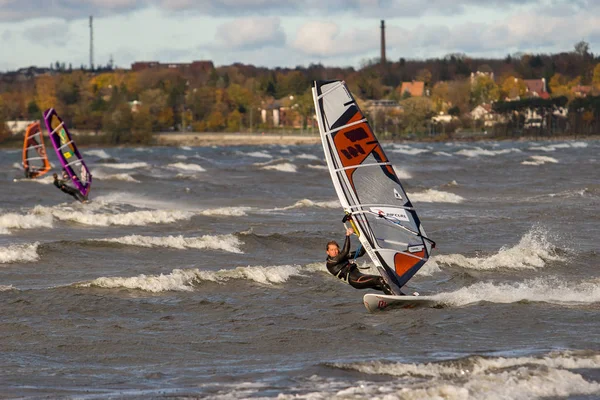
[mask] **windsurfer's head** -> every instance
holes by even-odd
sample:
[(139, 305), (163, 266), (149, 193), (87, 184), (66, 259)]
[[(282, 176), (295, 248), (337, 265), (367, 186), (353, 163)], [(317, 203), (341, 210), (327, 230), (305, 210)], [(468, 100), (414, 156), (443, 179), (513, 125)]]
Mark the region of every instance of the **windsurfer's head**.
[(57, 173), (53, 173), (53, 177), (55, 180), (59, 178), (58, 177)]
[(326, 248), (328, 256), (332, 257), (336, 257), (339, 253), (339, 246), (337, 242), (335, 241), (331, 241), (327, 243), (327, 247)]

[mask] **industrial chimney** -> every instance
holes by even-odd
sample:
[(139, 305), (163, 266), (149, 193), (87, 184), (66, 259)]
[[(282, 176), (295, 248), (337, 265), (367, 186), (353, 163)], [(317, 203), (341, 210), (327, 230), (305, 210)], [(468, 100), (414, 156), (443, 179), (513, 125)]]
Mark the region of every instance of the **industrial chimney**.
[(381, 20), (381, 60), (380, 60), (382, 65), (385, 65), (386, 63), (385, 34), (385, 24), (384, 20)]

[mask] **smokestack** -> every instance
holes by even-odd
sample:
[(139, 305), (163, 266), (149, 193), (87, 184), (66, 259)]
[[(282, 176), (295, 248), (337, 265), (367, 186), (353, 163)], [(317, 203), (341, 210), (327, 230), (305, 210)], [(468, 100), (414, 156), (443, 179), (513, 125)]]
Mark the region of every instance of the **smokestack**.
[(386, 60), (385, 31), (385, 24), (384, 20), (381, 20), (381, 64), (384, 65), (386, 64)]
[(93, 16), (89, 16), (90, 39), (89, 60), (90, 70), (94, 71), (93, 51)]

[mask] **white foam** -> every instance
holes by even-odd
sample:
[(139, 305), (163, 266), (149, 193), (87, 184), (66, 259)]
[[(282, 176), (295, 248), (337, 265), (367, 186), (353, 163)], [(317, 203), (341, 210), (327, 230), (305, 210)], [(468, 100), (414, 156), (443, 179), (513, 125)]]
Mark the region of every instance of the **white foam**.
[(489, 156), (493, 156), (515, 152), (521, 152), (521, 150), (516, 148), (505, 149), (501, 150), (486, 150), (479, 147), (468, 149), (463, 149), (455, 153), (461, 155), (468, 157)]
[(39, 256), (37, 250), (39, 243), (35, 242), (37, 243), (32, 244), (16, 245), (11, 245), (7, 247), (0, 247), (0, 263), (34, 262), (39, 260)]
[(24, 178), (14, 179), (14, 181), (22, 182), (26, 182), (42, 184), (46, 185), (51, 184), (53, 183), (53, 179), (52, 175), (48, 174), (45, 175), (41, 177), (32, 179), (28, 178)]
[(328, 168), (327, 166), (321, 165), (307, 165), (307, 167), (312, 169), (327, 170)]
[(138, 183), (141, 181), (139, 181), (134, 178), (129, 174), (125, 173), (111, 174), (104, 173), (103, 171), (99, 170), (95, 170), (93, 171), (92, 172), (92, 176), (97, 179), (104, 180), (116, 180), (130, 182)]
[(554, 158), (546, 156), (541, 156), (533, 155), (535, 156), (531, 156), (529, 160), (524, 161), (520, 164), (525, 165), (530, 165), (537, 166), (542, 165), (546, 163), (559, 163), (557, 162), (559, 161)]
[(320, 160), (320, 158), (316, 156), (311, 154), (307, 154), (303, 153), (304, 154), (297, 155), (296, 158), (299, 159), (316, 160)]
[(41, 215), (29, 214), (23, 215), (11, 213), (0, 215), (0, 234), (9, 234), (11, 229), (24, 229), (47, 228), (53, 228), (53, 223), (51, 215)]
[(446, 304), (461, 306), (477, 302), (484, 301), (503, 304), (523, 301), (544, 302), (565, 305), (586, 304), (592, 304), (600, 302), (600, 286), (595, 281), (568, 282), (552, 277), (542, 277), (534, 279), (511, 283), (480, 282), (454, 291), (437, 294), (433, 297)]
[(254, 152), (250, 152), (246, 153), (242, 152), (238, 152), (238, 154), (241, 154), (247, 156), (258, 158), (273, 158), (273, 156), (268, 153), (264, 151), (256, 151)]
[(122, 226), (142, 226), (150, 224), (159, 224), (170, 223), (182, 220), (190, 220), (194, 213), (175, 210), (147, 210), (113, 214), (111, 213), (97, 213), (92, 211), (90, 206), (87, 211), (79, 211), (71, 209), (51, 208), (40, 206), (36, 206), (33, 210), (35, 214), (42, 216), (50, 215), (58, 220), (78, 223), (91, 226), (109, 226), (113, 225)]
[(402, 180), (412, 179), (412, 175), (407, 171), (406, 170), (395, 165), (393, 165), (393, 168), (398, 178)]
[(162, 247), (180, 249), (205, 249), (222, 250), (234, 253), (243, 253), (240, 247), (243, 243), (238, 238), (233, 235), (204, 235), (200, 237), (192, 237), (174, 236), (170, 235), (165, 237), (154, 237), (138, 235), (130, 235), (116, 238), (100, 239), (96, 240), (99, 241), (118, 243), (128, 245), (152, 248), (155, 247)]
[(149, 166), (149, 164), (145, 162), (134, 162), (132, 163), (102, 163), (97, 165), (101, 166), (116, 169), (130, 169), (141, 168), (145, 168)]
[(180, 149), (187, 151), (191, 151), (192, 149), (191, 147), (187, 146), (180, 146)]
[(308, 199), (303, 199), (298, 201), (293, 205), (281, 208), (277, 208), (274, 210), (287, 210), (292, 209), (309, 207), (328, 208), (339, 208), (341, 203), (337, 200), (325, 201), (318, 202), (320, 201), (315, 201)]
[(462, 203), (464, 200), (464, 198), (458, 195), (452, 193), (440, 191), (433, 189), (429, 189), (424, 192), (414, 193), (410, 193), (409, 197), (411, 201), (418, 202), (441, 203)]
[(588, 147), (588, 143), (582, 142), (573, 142), (571, 143), (564, 143), (552, 144), (545, 146), (535, 146), (528, 148), (531, 150), (535, 150), (547, 152), (553, 152), (557, 150), (557, 149), (576, 148), (584, 148)]
[[(410, 363), (395, 363), (376, 361), (352, 363), (337, 363), (333, 366), (346, 370), (351, 368), (364, 374), (393, 376), (398, 378), (388, 383), (362, 381), (358, 385), (345, 388), (336, 392), (336, 397), (347, 398), (409, 399), (486, 400), (514, 399), (519, 400), (560, 397), (564, 398), (576, 395), (588, 395), (597, 394), (600, 390), (600, 383), (588, 381), (579, 373), (571, 370), (584, 369), (598, 369), (600, 365), (600, 356), (593, 354), (579, 354), (574, 352), (552, 353), (542, 357), (470, 357), (466, 359), (429, 363), (414, 364)], [(315, 393), (308, 393), (307, 398), (321, 398)]]
[(184, 160), (188, 159), (188, 157), (184, 155), (175, 155), (174, 158), (180, 160)]
[(290, 154), (291, 152), (291, 150), (287, 148), (283, 148), (285, 149), (281, 149), (280, 152), (280, 153), (285, 154)]
[(169, 164), (168, 166), (186, 171), (201, 172), (207, 171), (204, 168), (199, 165), (195, 164), (177, 163), (173, 163), (175, 164)]
[(247, 211), (251, 211), (251, 207), (224, 207), (220, 208), (203, 210), (198, 214), (208, 216), (233, 216), (238, 217), (247, 215)]
[(78, 284), (79, 287), (124, 288), (142, 290), (155, 293), (169, 291), (193, 291), (194, 287), (203, 282), (225, 283), (230, 280), (235, 279), (254, 281), (263, 284), (285, 283), (291, 276), (300, 275), (300, 267), (290, 265), (265, 267), (259, 266), (240, 267), (233, 269), (223, 269), (216, 272), (196, 269), (176, 269), (166, 275), (140, 275), (136, 277), (101, 277), (90, 282)]
[(17, 290), (11, 285), (0, 285), (0, 292), (8, 291), (13, 290)]
[(441, 151), (437, 152), (434, 152), (435, 155), (438, 155), (448, 157), (452, 157), (453, 155), (449, 153)]
[(391, 151), (395, 153), (398, 153), (410, 155), (416, 155), (428, 152), (431, 151), (427, 149), (415, 148), (405, 145), (394, 145), (392, 150)]
[(534, 269), (544, 267), (548, 261), (560, 261), (563, 259), (556, 254), (556, 250), (547, 237), (548, 233), (539, 228), (534, 228), (523, 236), (517, 245), (510, 247), (502, 247), (497, 253), (490, 256), (476, 257), (466, 257), (460, 254), (442, 255), (437, 255), (431, 258), (440, 264), (453, 265), (465, 268), (479, 270), (516, 269)]
[(107, 159), (112, 157), (104, 150), (88, 150), (84, 152), (84, 154), (98, 157), (102, 159)]
[(19, 163), (16, 162), (12, 164), (13, 169), (16, 169), (23, 170), (23, 165), (20, 163)]
[(297, 172), (297, 168), (294, 164), (288, 163), (284, 163), (282, 164), (270, 165), (262, 167), (262, 169), (267, 170), (274, 170), (284, 172), (289, 172), (293, 173)]

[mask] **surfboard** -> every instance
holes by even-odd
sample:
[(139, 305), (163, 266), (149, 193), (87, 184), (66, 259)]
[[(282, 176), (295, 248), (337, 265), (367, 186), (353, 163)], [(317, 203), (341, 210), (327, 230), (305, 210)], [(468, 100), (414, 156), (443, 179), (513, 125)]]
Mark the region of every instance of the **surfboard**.
[(364, 295), (363, 300), (365, 306), (369, 312), (374, 312), (386, 309), (387, 308), (405, 308), (428, 307), (432, 307), (440, 303), (440, 301), (431, 296), (421, 296), (407, 295), (399, 296), (369, 293)]
[(373, 262), (381, 276), (386, 280), (394, 294), (402, 295), (401, 288), (413, 277), (429, 258), (435, 242), (428, 238), (415, 209), (408, 197), (392, 165), (374, 134), (364, 114), (351, 94), (344, 81), (315, 81), (312, 90), (318, 124), (326, 161), (334, 187), (342, 207), (362, 245)]

